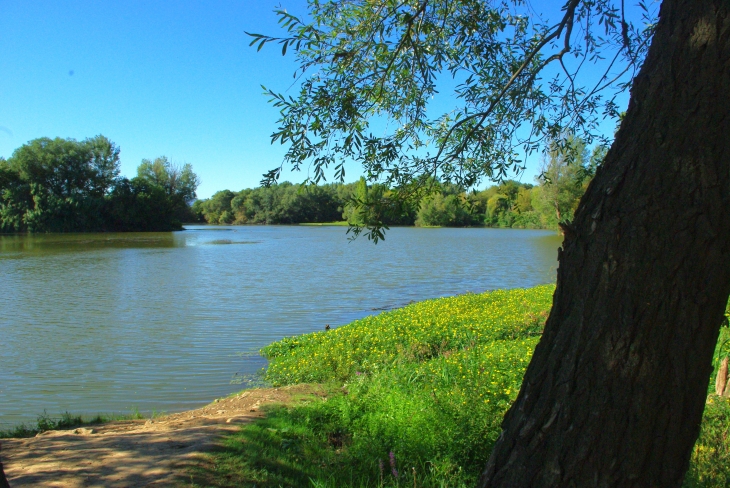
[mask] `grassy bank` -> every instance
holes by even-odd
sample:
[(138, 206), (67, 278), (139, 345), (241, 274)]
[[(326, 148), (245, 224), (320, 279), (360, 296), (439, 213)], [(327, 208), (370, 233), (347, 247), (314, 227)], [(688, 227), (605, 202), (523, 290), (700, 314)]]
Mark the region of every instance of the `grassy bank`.
[[(263, 349), (270, 362), (266, 378), (275, 385), (312, 382), (327, 384), (330, 392), (326, 401), (316, 400), (293, 407), (274, 407), (265, 420), (243, 428), (240, 433), (228, 438), (224, 447), (214, 454), (208, 467), (199, 469), (194, 477), (202, 485), (227, 486), (380, 486), (453, 487), (473, 485), (499, 433), (501, 418), (515, 397), (550, 308), (553, 286), (541, 286), (534, 288), (458, 296), (417, 303), (401, 309), (366, 318), (333, 330), (284, 339)], [(708, 402), (701, 434), (692, 456), (692, 464), (685, 487), (730, 485), (730, 454), (727, 440), (730, 410), (727, 400), (715, 398)], [(718, 344), (723, 345), (730, 335), (724, 327)]]
[(95, 425), (101, 424), (114, 421), (139, 419), (146, 418), (140, 413), (136, 411), (129, 414), (119, 414), (88, 416), (74, 415), (68, 412), (66, 412), (57, 417), (50, 416), (45, 412), (38, 416), (35, 423), (22, 423), (13, 427), (8, 429), (0, 430), (0, 439), (7, 438), (21, 438), (32, 437), (40, 433), (53, 430), (63, 430)]

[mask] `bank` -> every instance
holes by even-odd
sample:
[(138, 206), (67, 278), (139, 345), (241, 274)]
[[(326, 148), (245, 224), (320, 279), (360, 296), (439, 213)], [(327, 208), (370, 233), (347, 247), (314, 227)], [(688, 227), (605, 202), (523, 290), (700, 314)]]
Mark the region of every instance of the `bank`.
[[(253, 390), (238, 395), (268, 395), (272, 391), (302, 388), (287, 400), (246, 405), (254, 416), (240, 422), (219, 402), (207, 406), (208, 413), (227, 425), (222, 438), (209, 446), (209, 453), (170, 467), (190, 486), (418, 486), (472, 486), (500, 431), (501, 418), (515, 397), (549, 311), (554, 285), (545, 285), (527, 289), (504, 290), (429, 300), (359, 320), (338, 328), (282, 339), (261, 350), (270, 362), (265, 377), (273, 389)], [(709, 394), (700, 438), (695, 446), (685, 487), (730, 485), (730, 457), (728, 439), (730, 408), (727, 399)], [(715, 357), (716, 367), (727, 352), (730, 332), (723, 327)], [(197, 415), (183, 411), (178, 419)], [(12, 477), (14, 463), (11, 456), (8, 465)]]
[[(504, 290), (430, 300), (359, 320), (340, 328), (283, 339), (264, 348), (261, 353), (271, 360), (265, 378), (275, 386), (315, 383), (325, 385), (329, 393), (325, 398), (291, 406), (272, 407), (265, 418), (226, 438), (222, 448), (211, 455), (212, 470), (196, 471), (202, 483), (217, 486), (447, 486), (473, 486), (500, 431), (501, 419), (518, 392), (522, 378), (549, 312), (554, 286), (546, 285), (527, 289)], [(684, 486), (730, 486), (730, 453), (727, 439), (730, 422), (730, 403), (708, 391), (708, 401), (700, 437), (693, 452), (691, 467)], [(715, 364), (727, 353), (730, 332), (723, 327), (718, 344)]]

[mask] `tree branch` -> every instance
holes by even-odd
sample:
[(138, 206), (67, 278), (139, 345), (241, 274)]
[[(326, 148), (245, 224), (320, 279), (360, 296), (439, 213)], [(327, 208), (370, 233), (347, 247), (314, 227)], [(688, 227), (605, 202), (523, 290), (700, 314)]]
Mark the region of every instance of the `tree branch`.
[(553, 61), (562, 57), (570, 48), (570, 32), (571, 34), (575, 14), (575, 10), (581, 0), (570, 0), (566, 6), (566, 13), (561, 22), (553, 33), (543, 39), (529, 54), (525, 60), (521, 65), (513, 74), (485, 111), (458, 122), (453, 125), (447, 133), (441, 146), (436, 156), (436, 160), (443, 154), (449, 139), (455, 130), (469, 120), (473, 119), (481, 115), (481, 119), (467, 135), (457, 149), (448, 156), (450, 160), (458, 158), (476, 129), (481, 126), (513, 84), (537, 55), (548, 43), (557, 38), (562, 34), (563, 30), (567, 26), (566, 38), (563, 50), (559, 53), (550, 57), (537, 68), (529, 80), (531, 83), (540, 71), (548, 64)]

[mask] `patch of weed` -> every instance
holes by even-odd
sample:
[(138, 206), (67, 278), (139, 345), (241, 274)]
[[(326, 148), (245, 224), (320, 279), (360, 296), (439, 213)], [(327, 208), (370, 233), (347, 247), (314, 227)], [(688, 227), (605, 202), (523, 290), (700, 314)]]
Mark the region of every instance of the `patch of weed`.
[(40, 433), (53, 430), (64, 430), (93, 425), (97, 425), (118, 420), (123, 420), (140, 419), (145, 418), (137, 410), (133, 410), (129, 415), (105, 415), (99, 414), (95, 416), (87, 417), (79, 415), (73, 415), (68, 412), (66, 412), (57, 417), (53, 417), (44, 412), (38, 416), (35, 424), (22, 423), (11, 428), (0, 431), (0, 439), (5, 438), (22, 438), (33, 437)]

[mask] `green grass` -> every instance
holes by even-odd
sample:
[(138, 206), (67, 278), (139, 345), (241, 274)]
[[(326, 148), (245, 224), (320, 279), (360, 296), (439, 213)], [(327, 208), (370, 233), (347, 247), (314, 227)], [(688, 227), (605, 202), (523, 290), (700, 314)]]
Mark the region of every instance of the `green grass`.
[[(268, 411), (267, 419), (248, 426), (225, 440), (225, 445), (210, 458), (210, 463), (194, 473), (195, 482), (204, 486), (435, 486), (472, 486), (499, 432), (500, 421), (515, 396), (550, 307), (553, 285), (524, 290), (499, 291), (426, 301), (358, 321), (336, 329), (280, 340), (261, 351), (271, 361), (265, 378), (275, 385), (319, 382), (331, 385), (327, 401), (316, 400), (290, 407), (277, 407)], [(392, 452), (398, 477), (394, 476), (389, 458)]]
[(730, 486), (730, 441), (728, 437), (730, 433), (730, 403), (727, 399), (711, 396), (708, 400), (704, 413), (700, 436), (695, 445), (693, 450), (690, 467), (683, 486), (687, 488), (704, 487), (723, 487)]
[(7, 438), (21, 438), (32, 437), (42, 432), (53, 430), (61, 430), (101, 424), (112, 421), (123, 420), (141, 419), (144, 418), (138, 411), (134, 411), (130, 414), (124, 415), (123, 414), (107, 415), (99, 414), (95, 416), (87, 417), (71, 414), (66, 412), (57, 417), (51, 417), (45, 412), (37, 417), (37, 421), (33, 424), (23, 423), (4, 430), (0, 430), (0, 439)]
[(730, 399), (714, 396), (715, 377), (722, 358), (730, 354), (730, 328), (722, 327), (715, 352), (714, 363), (715, 369), (712, 374), (708, 391), (708, 397), (702, 422), (700, 435), (693, 449), (690, 467), (684, 483), (685, 488), (730, 486)]
[[(271, 361), (265, 379), (275, 385), (302, 383), (326, 383), (329, 393), (325, 401), (314, 397), (302, 403), (270, 408), (265, 419), (242, 428), (240, 432), (225, 439), (224, 445), (208, 458), (208, 463), (193, 471), (192, 483), (201, 486), (247, 486), (380, 487), (385, 486), (446, 487), (473, 486), (499, 433), (502, 417), (515, 397), (550, 308), (554, 286), (540, 286), (535, 288), (466, 295), (427, 301), (357, 321), (336, 329), (283, 339), (264, 348), (261, 353)], [(730, 405), (725, 399), (710, 397), (685, 487), (730, 486), (730, 454), (727, 436), (730, 424)], [(723, 328), (716, 353), (716, 365), (730, 347), (730, 329)], [(396, 477), (390, 463), (391, 452), (395, 463)]]

